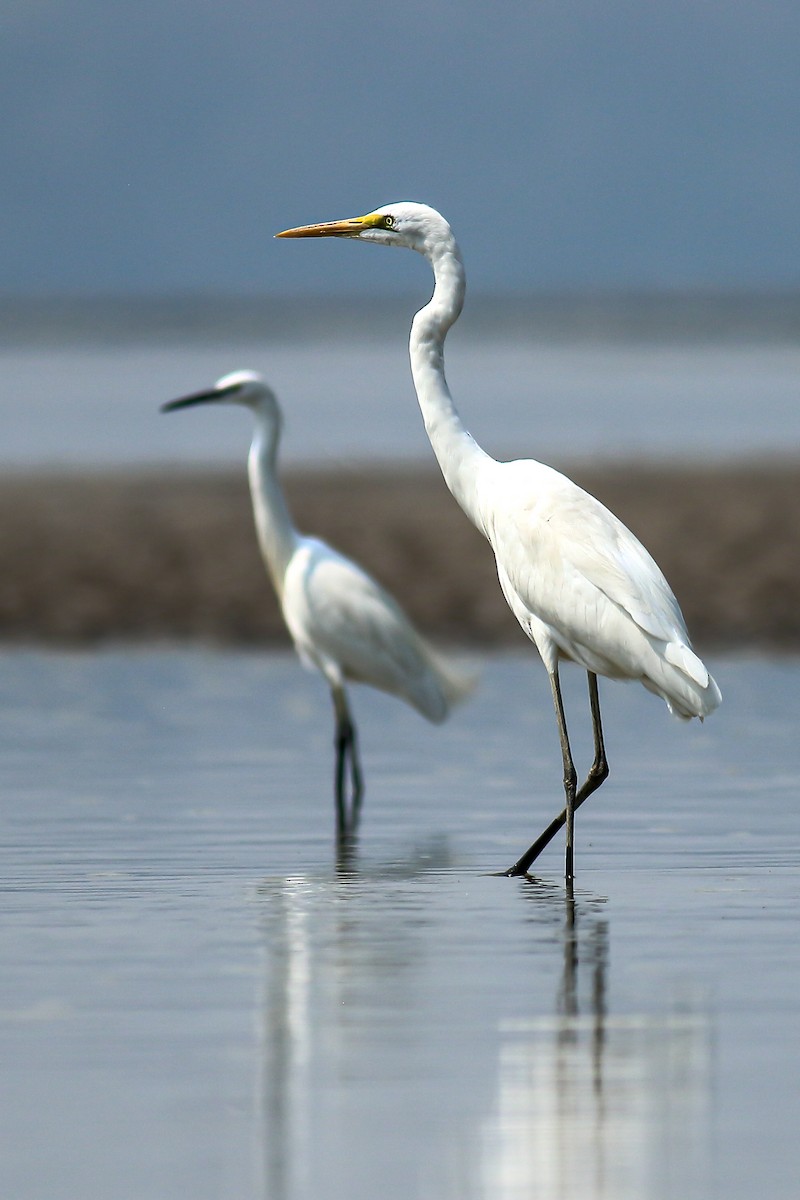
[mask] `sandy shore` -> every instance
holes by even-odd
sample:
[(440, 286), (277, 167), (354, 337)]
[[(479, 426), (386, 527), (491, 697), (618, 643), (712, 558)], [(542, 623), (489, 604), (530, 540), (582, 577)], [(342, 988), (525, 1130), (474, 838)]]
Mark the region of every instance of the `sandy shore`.
[[(243, 473), (188, 472), (177, 476), (147, 472), (125, 476), (18, 476), (0, 482), (0, 634), (7, 642), (90, 643), (104, 640), (191, 639), (232, 643), (265, 642), (288, 645), (273, 595), (258, 556)], [(729, 647), (758, 646), (800, 650), (800, 556), (798, 552), (800, 462), (693, 468), (651, 466), (590, 468), (564, 465), (572, 476), (611, 508), (637, 533), (658, 560), (678, 597), (696, 644)], [(298, 527), (318, 534), (355, 557), (395, 593), (421, 627), (444, 642), (485, 645), (519, 644), (521, 635), (498, 590), (491, 551), (459, 511), (434, 469), (396, 469), (385, 475), (374, 471), (286, 473), (285, 485)]]

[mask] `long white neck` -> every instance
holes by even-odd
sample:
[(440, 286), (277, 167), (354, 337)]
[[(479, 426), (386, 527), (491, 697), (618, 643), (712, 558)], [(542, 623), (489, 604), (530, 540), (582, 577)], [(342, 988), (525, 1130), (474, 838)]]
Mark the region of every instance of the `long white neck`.
[(471, 521), (484, 533), (484, 527), (480, 512), (480, 479), (483, 469), (495, 462), (478, 445), (464, 426), (456, 409), (445, 378), (443, 349), (445, 336), (462, 311), (466, 285), (464, 267), (457, 244), (452, 238), (443, 246), (438, 246), (428, 256), (434, 273), (435, 285), (431, 301), (417, 313), (412, 324), (409, 347), (412, 375), (427, 434), (448, 488)]
[(255, 408), (256, 429), (248, 456), (248, 477), (256, 529), (260, 550), (278, 596), (282, 600), (284, 576), (290, 560), (299, 542), (299, 536), (294, 528), (285, 499), (277, 477), (277, 449), (280, 433), (279, 422)]

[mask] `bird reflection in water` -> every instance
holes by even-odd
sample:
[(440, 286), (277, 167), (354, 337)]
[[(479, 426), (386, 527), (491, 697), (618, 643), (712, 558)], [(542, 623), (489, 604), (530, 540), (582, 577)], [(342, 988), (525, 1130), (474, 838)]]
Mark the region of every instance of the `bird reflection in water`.
[[(496, 1102), (483, 1128), (480, 1195), (499, 1199), (534, 1196), (541, 1200), (578, 1196), (583, 1200), (610, 1200), (707, 1195), (709, 1152), (710, 1041), (708, 1020), (695, 1003), (678, 1005), (665, 1015), (608, 1014), (609, 926), (601, 900), (567, 890), (563, 897), (562, 970), (553, 1016), (505, 1023), (500, 1054)], [(525, 893), (537, 907), (536, 920), (540, 922), (542, 904), (552, 906), (551, 889), (534, 880)]]
[[(270, 1200), (304, 1200), (323, 1191), (333, 1200), (350, 1195), (435, 1196), (440, 1200), (564, 1200), (652, 1200), (708, 1196), (710, 1026), (699, 1004), (651, 1003), (645, 1011), (620, 1004), (610, 980), (611, 923), (606, 901), (533, 879), (520, 887), (523, 914), (516, 899), (497, 900), (496, 880), (455, 870), (444, 842), (424, 847), (393, 864), (360, 865), (340, 874), (267, 881), (259, 891), (266, 973), (259, 1003), (258, 1129), (262, 1195)], [(631, 962), (615, 968), (627, 996)], [(513, 924), (512, 937), (499, 934), (501, 917)]]
[[(337, 857), (333, 877), (300, 876), (265, 882), (259, 889), (266, 960), (265, 987), (259, 1005), (258, 1097), (261, 1191), (265, 1200), (303, 1200), (316, 1192), (313, 1181), (319, 1177), (324, 1142), (329, 1153), (358, 1156), (358, 1132), (341, 1148), (329, 1125), (337, 1127), (346, 1104), (338, 1097), (348, 1071), (356, 1071), (354, 1046), (359, 1040), (358, 998), (366, 996), (370, 1006), (392, 1005), (410, 987), (423, 953), (417, 914), (400, 902), (388, 929), (373, 896), (383, 897), (394, 886), (413, 891), (414, 883), (446, 873), (453, 865), (448, 839), (435, 835), (396, 860), (362, 869), (357, 862), (357, 829), (337, 830)], [(413, 1025), (413, 1000), (403, 1007)], [(318, 1096), (322, 1080), (324, 1097)]]

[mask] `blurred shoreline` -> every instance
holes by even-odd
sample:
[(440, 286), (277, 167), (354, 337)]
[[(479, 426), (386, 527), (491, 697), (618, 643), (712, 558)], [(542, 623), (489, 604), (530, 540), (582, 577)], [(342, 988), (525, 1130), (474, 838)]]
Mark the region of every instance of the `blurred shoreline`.
[[(91, 645), (111, 641), (179, 640), (221, 644), (289, 645), (276, 602), (259, 559), (243, 470), (131, 470), (121, 473), (17, 473), (0, 480), (0, 636), (8, 644)], [(699, 646), (800, 651), (800, 558), (797, 551), (797, 504), (800, 493), (800, 460), (689, 466), (656, 464), (566, 465), (564, 469), (626, 522), (654, 555), (678, 597), (694, 641)], [(297, 527), (322, 537), (354, 557), (392, 591), (423, 630), (440, 641), (482, 647), (523, 645), (522, 636), (499, 593), (491, 550), (458, 509), (432, 466), (336, 470), (294, 468), (283, 475)]]
[[(415, 311), (427, 300), (427, 284), (406, 294), (362, 295), (223, 295), (192, 292), (182, 295), (96, 295), (24, 296), (0, 294), (0, 346), (74, 346), (187, 345), (213, 340), (231, 345), (343, 340), (357, 329), (359, 340), (404, 339)], [(728, 289), (590, 290), (499, 294), (471, 291), (457, 329), (492, 339), (662, 344), (707, 342), (734, 343), (796, 344), (800, 338), (800, 288)]]

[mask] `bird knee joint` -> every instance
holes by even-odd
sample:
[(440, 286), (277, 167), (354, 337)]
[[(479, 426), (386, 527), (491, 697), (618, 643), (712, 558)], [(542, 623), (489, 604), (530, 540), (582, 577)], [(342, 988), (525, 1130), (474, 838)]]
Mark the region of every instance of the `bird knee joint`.
[(607, 762), (603, 761), (602, 762), (593, 764), (590, 770), (590, 775), (593, 780), (597, 780), (599, 783), (603, 783), (609, 776), (609, 768)]

